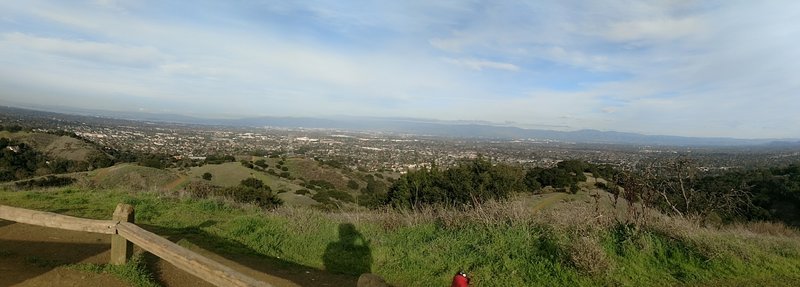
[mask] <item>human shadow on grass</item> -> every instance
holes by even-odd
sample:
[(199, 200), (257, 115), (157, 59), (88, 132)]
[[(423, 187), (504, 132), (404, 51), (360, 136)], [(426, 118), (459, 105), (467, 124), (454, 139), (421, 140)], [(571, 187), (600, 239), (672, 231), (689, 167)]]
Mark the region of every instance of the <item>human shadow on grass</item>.
[[(348, 274), (337, 274), (327, 270), (323, 270), (274, 257), (264, 255), (238, 242), (217, 236), (203, 230), (203, 228), (212, 226), (217, 223), (213, 221), (207, 221), (199, 225), (183, 228), (171, 228), (151, 225), (137, 224), (143, 228), (175, 242), (184, 240), (196, 246), (250, 269), (289, 281), (300, 286), (356, 286), (358, 275)], [(147, 253), (144, 258), (148, 267), (153, 268), (159, 259)], [(161, 274), (156, 270), (150, 270), (154, 274)], [(162, 278), (155, 278), (163, 283)]]
[(356, 275), (357, 276), (364, 273), (371, 273), (372, 257), (369, 243), (360, 232), (358, 232), (353, 224), (347, 223), (341, 223), (338, 228), (339, 234), (339, 241), (329, 243), (323, 256), (323, 260), (326, 270), (337, 273)]

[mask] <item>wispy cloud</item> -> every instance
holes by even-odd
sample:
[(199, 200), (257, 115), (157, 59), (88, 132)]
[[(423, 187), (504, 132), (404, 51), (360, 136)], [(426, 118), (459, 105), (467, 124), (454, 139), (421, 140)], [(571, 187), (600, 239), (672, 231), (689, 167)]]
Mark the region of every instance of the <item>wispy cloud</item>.
[(449, 63), (464, 67), (471, 69), (480, 71), (486, 69), (494, 69), (512, 71), (517, 71), (521, 69), (517, 66), (510, 63), (499, 62), (486, 60), (470, 58), (464, 59), (460, 59), (446, 58), (445, 61)]
[(88, 41), (77, 41), (45, 37), (39, 37), (15, 32), (3, 35), (2, 40), (3, 43), (13, 48), (28, 49), (38, 51), (45, 53), (93, 61), (98, 61), (106, 63), (115, 64), (139, 66), (151, 66), (163, 61), (166, 57), (155, 48), (151, 47), (121, 46), (121, 45)]
[(695, 17), (687, 18), (668, 18), (628, 21), (611, 23), (605, 36), (611, 40), (624, 42), (648, 40), (659, 41), (670, 41), (679, 39), (686, 36), (703, 32), (705, 29), (704, 23)]

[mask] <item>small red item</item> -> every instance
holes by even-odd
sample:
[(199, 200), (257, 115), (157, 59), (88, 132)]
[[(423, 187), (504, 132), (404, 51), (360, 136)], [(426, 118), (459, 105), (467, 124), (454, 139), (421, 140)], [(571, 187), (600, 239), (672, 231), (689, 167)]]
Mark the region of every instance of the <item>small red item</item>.
[(454, 275), (451, 287), (468, 287), (469, 285), (469, 278), (468, 278), (466, 273), (462, 272), (459, 272)]

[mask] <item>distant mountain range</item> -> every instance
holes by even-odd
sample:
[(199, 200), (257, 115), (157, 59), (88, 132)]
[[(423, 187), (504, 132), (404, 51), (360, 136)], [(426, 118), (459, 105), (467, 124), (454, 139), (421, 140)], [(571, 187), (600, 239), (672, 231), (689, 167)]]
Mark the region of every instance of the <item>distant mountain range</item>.
[(635, 133), (596, 130), (560, 131), (540, 129), (531, 129), (481, 122), (457, 121), (446, 121), (427, 119), (397, 118), (355, 117), (344, 116), (320, 118), (308, 117), (256, 117), (233, 119), (212, 119), (179, 115), (136, 112), (117, 112), (59, 107), (37, 107), (29, 108), (54, 112), (132, 120), (240, 127), (267, 127), (290, 128), (331, 129), (357, 131), (366, 131), (463, 138), (500, 139), (525, 139), (580, 143), (645, 145), (684, 146), (750, 146), (761, 145), (771, 147), (800, 147), (800, 139), (743, 139), (719, 137), (691, 137), (660, 135), (647, 135)]

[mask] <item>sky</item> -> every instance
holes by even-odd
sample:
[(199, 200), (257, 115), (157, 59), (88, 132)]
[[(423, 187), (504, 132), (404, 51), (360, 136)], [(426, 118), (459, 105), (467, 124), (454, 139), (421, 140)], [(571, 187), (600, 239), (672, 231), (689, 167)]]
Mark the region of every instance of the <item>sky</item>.
[(447, 120), (487, 121), (529, 128), (565, 130), (592, 129), (683, 136), (755, 138), (800, 138), (800, 1), (680, 1), (572, 1), (441, 0), (365, 1), (318, 0), (308, 1), (132, 1), (120, 0), (74, 1), (0, 0), (0, 103), (31, 104), (122, 111), (177, 114), (221, 118), (260, 116), (324, 117), (331, 116), (408, 117)]

